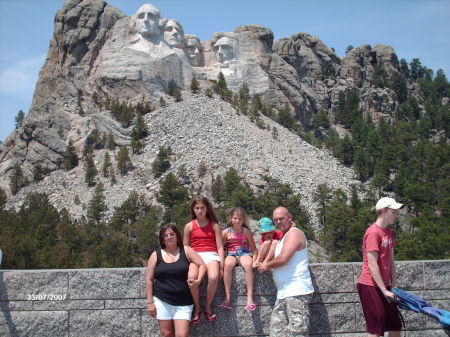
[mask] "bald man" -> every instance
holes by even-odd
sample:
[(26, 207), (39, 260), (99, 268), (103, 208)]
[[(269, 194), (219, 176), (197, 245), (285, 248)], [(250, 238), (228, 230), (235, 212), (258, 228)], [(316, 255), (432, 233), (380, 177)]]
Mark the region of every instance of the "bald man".
[(283, 237), (279, 241), (276, 246), (274, 259), (268, 262), (263, 262), (258, 264), (258, 270), (262, 272), (272, 269), (273, 277), (277, 287), (277, 299), (271, 315), (270, 330), (270, 336), (309, 336), (309, 302), (314, 291), (308, 266), (307, 239), (303, 232), (297, 228), (292, 220), (292, 216), (286, 208), (280, 206), (275, 209), (273, 213), (273, 220), (278, 229), (283, 233)]

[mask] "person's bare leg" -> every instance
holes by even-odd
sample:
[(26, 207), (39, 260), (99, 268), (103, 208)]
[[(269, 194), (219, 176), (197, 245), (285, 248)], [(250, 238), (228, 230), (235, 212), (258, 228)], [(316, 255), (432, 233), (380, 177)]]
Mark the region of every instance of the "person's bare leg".
[(160, 331), (162, 337), (175, 337), (175, 333), (174, 322), (173, 320), (158, 320)]
[(175, 333), (175, 337), (188, 337), (189, 335), (190, 325), (190, 321), (186, 320), (177, 319), (173, 321), (174, 323)]
[(245, 272), (245, 276), (247, 288), (247, 305), (250, 304), (254, 304), (253, 291), (254, 284), (253, 265), (253, 260), (252, 256), (248, 255), (244, 255), (240, 257), (240, 263), (243, 268), (244, 268)]
[(232, 274), (233, 270), (237, 263), (236, 258), (233, 256), (227, 256), (225, 259), (224, 266), (223, 283), (224, 281), (225, 297), (224, 302), (229, 304), (230, 302), (231, 296)]
[[(196, 285), (198, 286), (191, 286), (190, 289), (191, 294), (194, 302), (194, 306), (193, 315), (194, 317), (200, 314), (201, 309), (200, 302), (200, 292), (199, 294), (200, 289), (200, 285)], [(188, 274), (188, 279), (197, 279), (198, 277), (198, 268), (195, 264), (191, 263), (190, 262)]]
[(401, 335), (401, 331), (390, 331), (389, 333), (389, 337), (400, 337)]
[(215, 294), (217, 290), (219, 275), (220, 277), (219, 262), (215, 261), (212, 261), (207, 264), (207, 275), (208, 277), (207, 294), (205, 306), (205, 311), (208, 313), (212, 313), (212, 303), (214, 299)]

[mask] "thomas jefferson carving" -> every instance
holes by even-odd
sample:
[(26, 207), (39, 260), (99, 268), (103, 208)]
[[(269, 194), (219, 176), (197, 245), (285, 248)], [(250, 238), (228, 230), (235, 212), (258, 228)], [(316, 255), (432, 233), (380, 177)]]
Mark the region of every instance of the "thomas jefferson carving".
[(183, 28), (179, 22), (174, 19), (170, 19), (166, 22), (164, 30), (164, 39), (167, 43), (170, 46), (176, 48), (183, 48), (185, 44), (185, 39), (184, 35)]

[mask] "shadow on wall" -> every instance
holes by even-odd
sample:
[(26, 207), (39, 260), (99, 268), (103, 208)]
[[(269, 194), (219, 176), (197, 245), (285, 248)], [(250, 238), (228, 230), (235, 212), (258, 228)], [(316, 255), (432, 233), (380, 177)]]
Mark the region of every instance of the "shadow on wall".
[(18, 333), (15, 325), (11, 317), (9, 304), (10, 302), (8, 296), (8, 292), (3, 279), (5, 274), (1, 272), (0, 277), (0, 308), (4, 317), (5, 322), (9, 332), (9, 336), (14, 337), (18, 336)]
[(325, 300), (323, 299), (323, 295), (319, 291), (319, 287), (317, 283), (315, 275), (310, 271), (311, 277), (313, 285), (315, 292), (309, 306), (310, 314), (310, 324), (309, 331), (312, 333), (320, 332), (322, 337), (331, 337), (331, 329), (329, 321), (328, 311), (325, 304)]

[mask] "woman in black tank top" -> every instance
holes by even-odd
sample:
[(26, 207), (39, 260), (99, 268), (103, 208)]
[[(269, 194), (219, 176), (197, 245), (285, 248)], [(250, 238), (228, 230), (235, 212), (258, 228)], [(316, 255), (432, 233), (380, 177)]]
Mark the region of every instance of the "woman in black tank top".
[[(189, 288), (199, 284), (203, 278), (206, 272), (206, 267), (201, 258), (191, 247), (182, 245), (181, 234), (173, 223), (161, 227), (159, 234), (159, 240), (161, 248), (152, 253), (148, 261), (146, 282), (148, 311), (150, 315), (158, 320), (161, 335), (169, 335), (174, 336), (176, 331), (176, 336), (189, 336), (189, 331), (193, 305), (193, 300)], [(190, 263), (195, 264), (199, 269), (199, 273), (197, 279), (188, 279), (188, 272)]]

